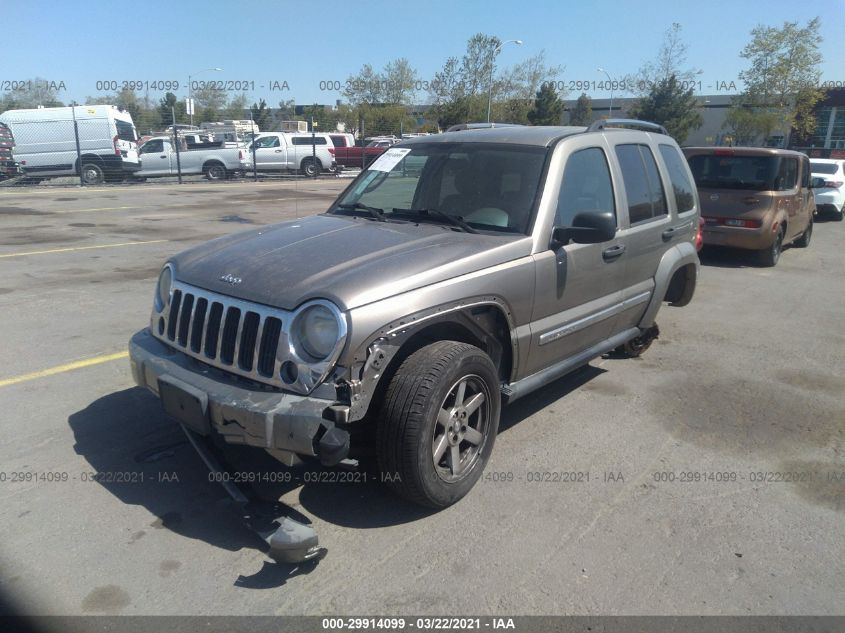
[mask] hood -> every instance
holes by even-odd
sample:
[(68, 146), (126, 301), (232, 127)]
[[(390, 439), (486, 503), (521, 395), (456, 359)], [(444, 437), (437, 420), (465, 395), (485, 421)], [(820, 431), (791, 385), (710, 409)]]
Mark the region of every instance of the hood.
[(197, 246), (172, 258), (177, 280), (233, 297), (290, 310), (309, 299), (322, 298), (332, 301), (342, 309), (350, 309), (403, 292), (529, 255), (532, 241), (528, 236), (470, 234), (439, 225), (385, 222), (346, 216), (319, 215), (228, 236)]

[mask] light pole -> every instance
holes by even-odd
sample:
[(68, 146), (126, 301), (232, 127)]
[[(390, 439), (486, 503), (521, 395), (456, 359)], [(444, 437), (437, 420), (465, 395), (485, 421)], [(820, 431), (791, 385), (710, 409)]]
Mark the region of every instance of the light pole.
[(609, 109), (608, 118), (612, 118), (613, 98), (613, 82), (609, 74), (606, 70), (601, 67), (598, 67), (597, 71), (605, 74), (608, 80), (611, 85), (611, 93)]
[[(192, 90), (192, 75), (188, 75), (189, 82), (188, 80), (189, 95), (188, 99), (191, 104), (191, 112), (189, 116), (190, 117), (189, 121), (191, 126), (193, 126), (193, 113)], [(211, 71), (215, 71), (219, 72), (224, 70), (218, 67), (213, 67), (194, 72), (193, 77), (203, 72)], [(175, 120), (173, 123), (175, 127)]]
[(493, 82), (493, 70), (495, 57), (505, 44), (514, 43), (518, 45), (522, 45), (523, 41), (518, 39), (511, 40), (508, 40), (501, 43), (491, 52), (490, 66), (489, 83), (488, 97), (487, 118), (487, 122), (490, 123), (491, 117), (492, 94)]

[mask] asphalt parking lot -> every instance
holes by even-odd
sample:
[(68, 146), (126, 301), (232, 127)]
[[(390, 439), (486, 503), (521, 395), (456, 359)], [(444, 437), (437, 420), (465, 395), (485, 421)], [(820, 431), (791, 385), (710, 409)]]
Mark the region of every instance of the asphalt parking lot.
[[(318, 565), (275, 565), (261, 552), (261, 541), (234, 517), (227, 497), (154, 397), (134, 386), (125, 352), (129, 337), (148, 322), (156, 276), (168, 255), (218, 235), (322, 211), (348, 180), (242, 183), (15, 189), (0, 190), (0, 430), (0, 522), (0, 590), (30, 613), (47, 614), (793, 614), (845, 614), (841, 579), (845, 576), (845, 255), (845, 223), (819, 222), (809, 249), (786, 249), (776, 269), (759, 268), (734, 253), (705, 253), (697, 295), (688, 308), (661, 310), (661, 337), (641, 359), (604, 359), (506, 408), (487, 475), (464, 501), (439, 513), (420, 510), (396, 499), (377, 482), (320, 482), (307, 475), (278, 490), (282, 501), (312, 521), (328, 554)], [(126, 482), (94, 473), (126, 473)]]

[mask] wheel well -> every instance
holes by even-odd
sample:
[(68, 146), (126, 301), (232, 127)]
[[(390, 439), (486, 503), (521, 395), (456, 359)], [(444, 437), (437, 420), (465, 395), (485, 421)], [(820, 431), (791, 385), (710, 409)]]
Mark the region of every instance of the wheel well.
[(79, 165), (88, 162), (95, 162), (100, 163), (102, 168), (103, 160), (101, 156), (97, 155), (93, 155), (87, 154), (88, 155), (83, 155), (77, 160), (76, 164), (78, 169)]
[(671, 279), (664, 297), (664, 301), (668, 302), (673, 306), (681, 307), (686, 305), (691, 301), (694, 291), (696, 283), (696, 269), (695, 264), (689, 263), (677, 269)]
[(491, 358), (498, 371), (499, 377), (504, 383), (510, 381), (513, 364), (513, 351), (509, 324), (504, 314), (499, 308), (492, 306), (479, 306), (446, 315), (443, 319), (421, 328), (410, 335), (393, 357), (380, 378), (369, 405), (369, 411), (378, 411), (381, 405), (382, 397), (395, 373), (404, 361), (416, 351), (436, 341), (449, 340), (471, 344), (485, 351)]
[(204, 163), (202, 168), (204, 172), (210, 167), (219, 165), (225, 169), (225, 165), (220, 161), (218, 160), (212, 159), (210, 160), (209, 160)]

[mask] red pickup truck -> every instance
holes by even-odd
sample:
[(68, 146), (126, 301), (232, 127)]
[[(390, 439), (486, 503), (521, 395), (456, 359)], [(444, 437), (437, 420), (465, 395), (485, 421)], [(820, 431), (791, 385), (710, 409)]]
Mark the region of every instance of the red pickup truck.
[(336, 162), (339, 167), (350, 168), (364, 168), (370, 164), (387, 149), (383, 147), (369, 145), (364, 147), (354, 145), (354, 137), (350, 134), (329, 134), (335, 149), (329, 149), (329, 152), (333, 154)]

